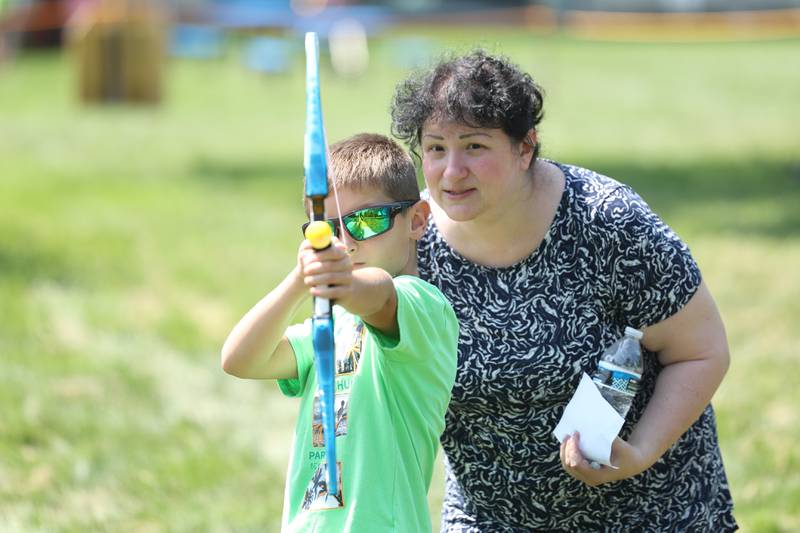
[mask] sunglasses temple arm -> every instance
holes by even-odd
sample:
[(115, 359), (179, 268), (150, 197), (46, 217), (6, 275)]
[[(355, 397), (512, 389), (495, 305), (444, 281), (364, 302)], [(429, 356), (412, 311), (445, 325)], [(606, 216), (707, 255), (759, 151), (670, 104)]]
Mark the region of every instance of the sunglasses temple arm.
[[(339, 200), (335, 177), (329, 174), (330, 178), (330, 183), (332, 184), (333, 194), (337, 211), (337, 217), (339, 224), (340, 231), (339, 232), (339, 237), (343, 242), (348, 250), (352, 247), (349, 242), (350, 238), (349, 234), (342, 217), (342, 212)], [(330, 156), (329, 155), (326, 150), (326, 157)], [(330, 164), (328, 164), (328, 169), (330, 169)]]

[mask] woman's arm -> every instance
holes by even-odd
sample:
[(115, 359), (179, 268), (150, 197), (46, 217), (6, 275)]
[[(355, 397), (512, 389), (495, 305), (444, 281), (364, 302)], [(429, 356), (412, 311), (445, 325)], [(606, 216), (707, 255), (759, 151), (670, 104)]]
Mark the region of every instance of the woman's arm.
[(663, 454), (700, 416), (720, 384), (729, 366), (729, 353), (724, 326), (714, 301), (705, 284), (701, 283), (697, 292), (686, 306), (672, 317), (645, 330), (643, 343), (646, 348), (657, 353), (663, 368), (656, 382), (656, 388), (640, 420), (630, 437), (629, 443), (641, 451), (645, 460), (644, 469), (656, 462)]
[(666, 320), (645, 329), (642, 342), (647, 349), (656, 352), (663, 367), (656, 381), (655, 391), (627, 442), (617, 438), (612, 447), (612, 462), (619, 470), (607, 468), (592, 469), (578, 449), (579, 435), (564, 440), (561, 447), (561, 463), (570, 475), (592, 486), (633, 476), (647, 469), (659, 459), (701, 415), (713, 396), (729, 366), (729, 354), (724, 326), (712, 296), (703, 282), (686, 306)]

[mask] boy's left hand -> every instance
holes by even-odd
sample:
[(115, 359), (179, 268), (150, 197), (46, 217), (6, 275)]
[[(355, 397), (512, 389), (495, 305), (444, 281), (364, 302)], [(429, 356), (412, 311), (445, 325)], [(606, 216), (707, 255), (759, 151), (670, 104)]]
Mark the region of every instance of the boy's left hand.
[(353, 282), (353, 266), (345, 244), (334, 236), (330, 246), (323, 250), (315, 250), (306, 239), (301, 245), (299, 254), (301, 270), (303, 281), (309, 289), (312, 296), (334, 300), (343, 299), (350, 295)]

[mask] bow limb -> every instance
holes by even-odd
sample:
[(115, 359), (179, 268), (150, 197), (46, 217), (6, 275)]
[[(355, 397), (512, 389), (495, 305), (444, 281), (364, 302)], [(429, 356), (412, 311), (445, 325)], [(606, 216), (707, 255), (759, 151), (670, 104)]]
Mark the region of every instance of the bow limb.
[[(325, 199), (328, 195), (327, 150), (323, 126), (319, 80), (319, 52), (317, 35), (310, 31), (305, 38), (306, 62), (306, 125), (304, 149), (305, 194), (311, 205), (311, 224), (306, 232), (324, 233), (323, 239), (310, 239), (315, 249), (323, 249), (330, 245), (330, 229), (325, 221)], [(335, 354), (333, 328), (332, 303), (329, 299), (315, 297), (313, 301), (312, 334), (320, 405), (326, 455), (326, 472), (328, 493), (335, 496), (339, 494), (335, 439), (335, 413), (334, 409), (335, 391)]]

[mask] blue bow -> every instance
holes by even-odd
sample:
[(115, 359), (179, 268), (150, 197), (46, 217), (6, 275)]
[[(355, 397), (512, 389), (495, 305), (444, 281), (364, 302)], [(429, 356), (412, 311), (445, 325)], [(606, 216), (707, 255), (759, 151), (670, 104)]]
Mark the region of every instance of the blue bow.
[[(330, 230), (325, 218), (324, 200), (328, 196), (327, 149), (323, 127), (319, 80), (319, 62), (318, 39), (316, 33), (308, 32), (305, 38), (306, 62), (306, 125), (304, 149), (305, 195), (311, 203), (311, 221), (321, 221), (317, 226), (318, 231), (327, 232), (327, 239), (318, 242), (314, 239), (309, 238), (315, 248), (322, 249), (330, 245)], [(334, 363), (335, 355), (333, 331), (332, 302), (327, 299), (314, 297), (313, 302), (312, 330), (318, 386), (321, 393), (321, 406), (327, 469), (327, 483), (328, 493), (335, 496), (339, 494), (335, 441), (335, 429), (334, 392), (335, 372)]]

